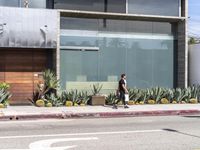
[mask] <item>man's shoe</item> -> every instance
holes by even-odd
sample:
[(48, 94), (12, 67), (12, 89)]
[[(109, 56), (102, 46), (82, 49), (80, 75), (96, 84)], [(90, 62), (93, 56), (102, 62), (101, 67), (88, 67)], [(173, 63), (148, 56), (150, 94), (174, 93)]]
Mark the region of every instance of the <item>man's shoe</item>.
[(129, 108), (129, 106), (127, 105), (125, 105), (124, 108)]
[(113, 108), (114, 109), (118, 109), (117, 105), (113, 105), (112, 109)]

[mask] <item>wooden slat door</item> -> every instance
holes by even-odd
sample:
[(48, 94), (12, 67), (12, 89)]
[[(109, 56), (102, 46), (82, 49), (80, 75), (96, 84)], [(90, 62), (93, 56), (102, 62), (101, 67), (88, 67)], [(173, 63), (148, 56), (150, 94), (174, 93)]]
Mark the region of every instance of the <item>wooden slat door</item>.
[(39, 50), (37, 49), (33, 50), (29, 49), (19, 50), (20, 49), (14, 50), (10, 50), (0, 51), (0, 58), (2, 53), (3, 55), (4, 53), (4, 59), (1, 63), (1, 59), (0, 61), (0, 65), (4, 66), (4, 67), (1, 72), (1, 69), (0, 72), (0, 81), (3, 81), (10, 84), (11, 85), (10, 92), (12, 93), (11, 104), (26, 104), (31, 103), (27, 100), (32, 98), (34, 90), (36, 87), (36, 85), (39, 81), (40, 75), (42, 71), (46, 68), (47, 64), (47, 57), (46, 50)]
[(0, 82), (4, 82), (5, 80), (5, 52), (2, 51), (0, 54)]
[(33, 80), (34, 90), (36, 90), (37, 86), (37, 84), (43, 80), (42, 77), (42, 71), (44, 71), (47, 67), (48, 60), (47, 53), (47, 52), (43, 50), (44, 51), (39, 50), (38, 51), (33, 53), (33, 64), (34, 62), (33, 69)]
[(11, 86), (10, 92), (12, 93), (11, 103), (16, 103), (14, 104), (20, 103), (20, 104), (29, 102), (27, 100), (32, 97), (33, 87), (33, 51), (23, 50), (7, 50), (6, 53), (6, 59), (5, 64), (6, 62), (5, 69), (5, 82), (10, 84)]

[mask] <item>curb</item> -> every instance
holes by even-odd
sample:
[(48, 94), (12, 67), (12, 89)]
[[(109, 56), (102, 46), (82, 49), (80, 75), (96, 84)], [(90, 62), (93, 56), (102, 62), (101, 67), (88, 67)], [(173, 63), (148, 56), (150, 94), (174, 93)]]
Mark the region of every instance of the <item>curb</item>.
[(26, 120), (45, 119), (59, 119), (84, 118), (106, 118), (125, 117), (136, 117), (155, 116), (167, 116), (186, 115), (191, 115), (200, 114), (200, 110), (162, 110), (158, 111), (140, 111), (114, 112), (101, 112), (83, 113), (73, 113), (65, 112), (59, 113), (41, 114), (32, 114), (14, 115), (8, 115), (0, 116), (0, 121), (5, 120)]
[(126, 117), (137, 117), (154, 116), (167, 116), (184, 115), (192, 115), (199, 114), (200, 112), (199, 110), (169, 110), (165, 111), (139, 111), (123, 112), (109, 112), (93, 113), (78, 113), (66, 114), (66, 118), (103, 118)]
[(5, 120), (28, 120), (43, 119), (65, 119), (65, 115), (62, 113), (56, 113), (52, 114), (31, 114), (15, 115), (10, 115), (0, 116), (0, 121)]

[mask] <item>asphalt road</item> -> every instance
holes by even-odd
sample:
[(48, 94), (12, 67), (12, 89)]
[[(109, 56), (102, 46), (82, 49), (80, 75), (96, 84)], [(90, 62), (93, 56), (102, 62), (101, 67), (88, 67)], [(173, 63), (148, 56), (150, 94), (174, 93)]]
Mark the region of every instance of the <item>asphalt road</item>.
[(19, 121), (8, 121), (0, 122), (0, 149), (11, 150), (65, 150), (69, 149), (76, 150), (200, 150), (200, 116), (193, 116), (189, 117), (183, 116), (172, 116), (168, 117), (147, 117), (125, 118), (84, 119), (52, 120)]

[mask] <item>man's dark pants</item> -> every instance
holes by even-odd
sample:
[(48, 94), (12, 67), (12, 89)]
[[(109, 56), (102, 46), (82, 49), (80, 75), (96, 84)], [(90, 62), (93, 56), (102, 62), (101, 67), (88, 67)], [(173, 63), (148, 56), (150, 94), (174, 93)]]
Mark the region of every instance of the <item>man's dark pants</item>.
[(122, 101), (124, 105), (126, 105), (125, 98), (125, 92), (123, 91), (118, 92), (120, 93), (118, 97), (117, 101), (114, 101), (114, 105), (117, 105), (119, 101), (123, 100)]

